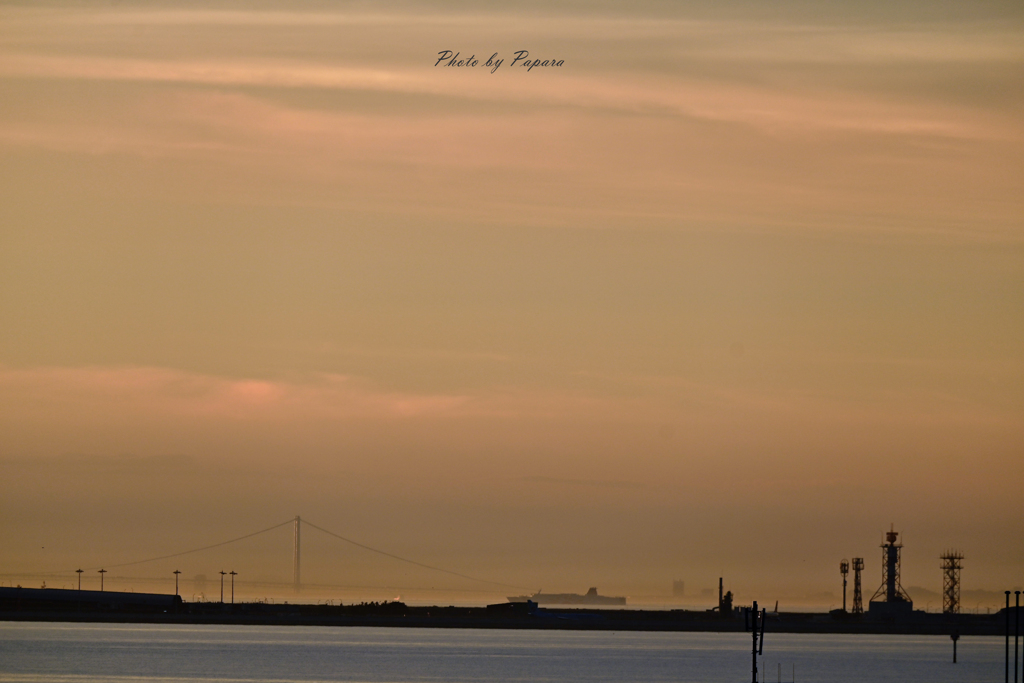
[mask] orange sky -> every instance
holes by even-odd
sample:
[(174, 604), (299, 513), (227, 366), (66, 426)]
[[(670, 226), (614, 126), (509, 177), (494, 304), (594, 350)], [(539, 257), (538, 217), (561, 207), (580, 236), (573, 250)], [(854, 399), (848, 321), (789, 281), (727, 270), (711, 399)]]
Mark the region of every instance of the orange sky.
[[(828, 12), (809, 4), (606, 3), (592, 6), (399, 3), (377, 5), (264, 2), (255, 10), (243, 3), (6, 3), (0, 10), (0, 502), (5, 527), (2, 578), (141, 559), (224, 540), (300, 515), (339, 533), (414, 559), (516, 586), (665, 594), (676, 577), (704, 589), (724, 573), (743, 594), (835, 592), (839, 559), (864, 555), (873, 593), (879, 532), (893, 522), (906, 536), (903, 583), (939, 590), (938, 555), (949, 546), (965, 551), (964, 587), (999, 589), (1018, 584), (1024, 554), (1018, 481), (1024, 472), (1024, 155), (1022, 10), (1012, 3), (868, 5)], [(480, 588), (325, 545), (319, 565), (311, 554), (309, 580), (348, 586)], [(287, 533), (280, 542), (231, 549), (234, 567), (273, 580), (290, 580)], [(499, 69), (434, 67), (441, 50), (506, 58)], [(508, 62), (521, 49), (565, 65), (528, 71)], [(206, 552), (185, 573), (215, 573), (224, 557)], [(159, 576), (176, 567), (161, 564), (137, 569)]]

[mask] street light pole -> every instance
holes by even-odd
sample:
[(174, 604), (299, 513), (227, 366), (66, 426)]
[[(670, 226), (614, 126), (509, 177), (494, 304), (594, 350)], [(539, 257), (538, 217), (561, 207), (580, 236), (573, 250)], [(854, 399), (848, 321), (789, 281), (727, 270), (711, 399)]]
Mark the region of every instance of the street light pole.
[(97, 572), (101, 574), (101, 592), (104, 591), (104, 576), (107, 571), (108, 570), (103, 569), (97, 570), (99, 571)]
[(84, 570), (80, 569), (75, 570), (78, 575), (78, 589), (80, 592), (81, 588), (81, 576)]
[(179, 594), (179, 576), (181, 572), (176, 569), (173, 573), (175, 576), (175, 595), (178, 596)]
[(234, 580), (237, 573), (233, 570), (229, 572), (231, 576), (231, 604), (234, 604)]
[(222, 605), (224, 602), (224, 576), (227, 574), (223, 570), (219, 572), (221, 576), (220, 595), (220, 601)]

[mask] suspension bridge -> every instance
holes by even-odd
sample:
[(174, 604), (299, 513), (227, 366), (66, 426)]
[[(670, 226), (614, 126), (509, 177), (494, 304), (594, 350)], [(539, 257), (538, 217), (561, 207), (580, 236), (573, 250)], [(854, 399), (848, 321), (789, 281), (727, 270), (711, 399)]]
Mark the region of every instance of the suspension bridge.
[(190, 555), (233, 544), (263, 535), (289, 525), (293, 527), (292, 560), (292, 588), (296, 594), (302, 592), (302, 541), (303, 525), (327, 536), (363, 550), (403, 563), (434, 572), (456, 577), (474, 583), (512, 589), (523, 589), (524, 587), (483, 578), (421, 562), (365, 544), (344, 536), (297, 516), (265, 528), (223, 541), (174, 553), (125, 562), (60, 572), (41, 572), (32, 574), (39, 576), (64, 576), (68, 574), (116, 569), (138, 566)]

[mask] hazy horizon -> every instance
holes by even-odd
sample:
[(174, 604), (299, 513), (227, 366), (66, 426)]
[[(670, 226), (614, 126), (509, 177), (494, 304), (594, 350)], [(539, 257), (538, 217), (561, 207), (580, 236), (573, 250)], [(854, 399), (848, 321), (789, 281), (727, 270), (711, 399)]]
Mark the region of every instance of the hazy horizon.
[[(941, 590), (940, 554), (951, 547), (964, 551), (964, 591), (1020, 587), (1024, 553), (1020, 483), (1024, 468), (1024, 10), (1016, 3), (678, 3), (211, 2), (68, 2), (0, 3), (0, 579), (8, 581), (171, 554), (247, 534), (299, 515), (348, 538), (419, 562), (530, 590), (659, 596), (683, 579), (697, 596), (724, 575), (728, 589), (762, 601), (841, 594), (840, 559), (865, 557), (865, 601), (880, 583), (880, 535), (893, 523), (903, 539), (903, 585)], [(310, 583), (365, 588), (367, 598), (391, 589), (480, 592), (481, 585), (391, 561), (305, 533), (303, 577)], [(284, 528), (212, 554), (140, 567), (138, 578), (237, 570), (247, 581), (291, 582), (290, 529)], [(443, 50), (507, 60), (497, 69), (433, 66)], [(510, 63), (516, 49), (565, 64), (528, 70)]]

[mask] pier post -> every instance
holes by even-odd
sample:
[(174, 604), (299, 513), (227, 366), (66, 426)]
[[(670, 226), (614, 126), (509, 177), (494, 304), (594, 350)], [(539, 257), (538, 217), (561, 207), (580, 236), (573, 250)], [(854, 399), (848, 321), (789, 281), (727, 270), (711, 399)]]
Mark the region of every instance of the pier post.
[(758, 631), (758, 605), (754, 600), (751, 612), (752, 619), (751, 623), (752, 637), (753, 642), (752, 649), (752, 683), (757, 683), (757, 677)]
[(1010, 603), (1010, 591), (1006, 589), (1005, 594), (1006, 607), (1005, 608), (1005, 664), (1004, 683), (1009, 683), (1009, 660), (1010, 620), (1010, 615), (1009, 611)]

